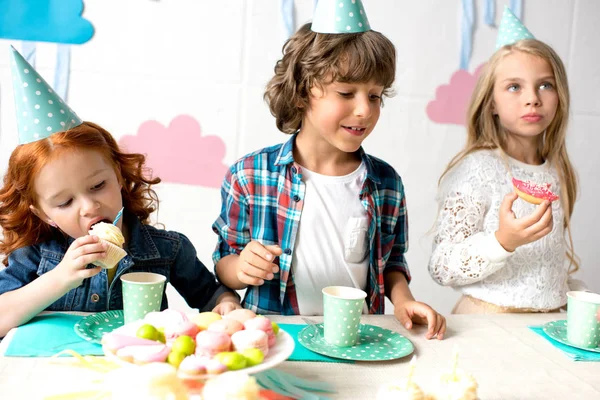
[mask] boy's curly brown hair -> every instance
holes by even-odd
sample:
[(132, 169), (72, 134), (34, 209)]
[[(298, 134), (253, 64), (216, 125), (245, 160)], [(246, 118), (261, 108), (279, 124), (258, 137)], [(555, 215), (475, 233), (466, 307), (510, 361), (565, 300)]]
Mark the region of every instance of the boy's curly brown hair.
[(311, 31), (311, 23), (306, 23), (283, 46), (283, 58), (276, 63), (274, 70), (275, 74), (268, 84), (264, 96), (272, 114), (276, 119), (277, 128), (284, 133), (293, 133), (300, 129), (303, 115), (308, 105), (310, 90), (335, 81), (347, 83), (356, 83), (373, 81), (384, 87), (383, 95), (389, 97), (391, 93), (391, 87), (395, 79), (396, 61), (395, 48), (391, 41), (379, 32), (373, 31), (358, 33), (328, 34), (318, 33)]

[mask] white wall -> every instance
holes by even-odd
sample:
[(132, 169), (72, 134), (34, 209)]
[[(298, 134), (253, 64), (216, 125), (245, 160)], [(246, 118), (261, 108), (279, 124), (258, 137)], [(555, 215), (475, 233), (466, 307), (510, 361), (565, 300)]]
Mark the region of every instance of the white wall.
[[(227, 147), (224, 163), (229, 164), (249, 151), (286, 140), (286, 136), (276, 130), (273, 119), (262, 100), (262, 94), (286, 38), (277, 0), (86, 0), (84, 15), (95, 26), (95, 35), (90, 42), (73, 48), (68, 102), (83, 119), (100, 123), (117, 137), (135, 134), (141, 122), (154, 119), (166, 125), (177, 115), (188, 114), (200, 121), (203, 134), (221, 136)], [(427, 235), (436, 214), (434, 199), (437, 179), (451, 156), (463, 146), (465, 135), (463, 126), (435, 124), (426, 117), (425, 107), (435, 96), (435, 88), (446, 83), (459, 64), (460, 0), (363, 0), (372, 27), (386, 34), (397, 46), (399, 61), (395, 97), (387, 101), (377, 128), (365, 143), (366, 150), (392, 164), (404, 179), (408, 203), (411, 246), (407, 256), (414, 279), (411, 285), (416, 297), (448, 313), (457, 295), (450, 289), (439, 287), (430, 278), (426, 269), (432, 238)], [(573, 228), (576, 250), (583, 262), (579, 277), (587, 281), (592, 289), (600, 292), (600, 274), (595, 274), (597, 231), (600, 221), (596, 198), (600, 193), (600, 182), (594, 177), (599, 169), (600, 81), (597, 66), (600, 62), (600, 2), (593, 0), (524, 0), (524, 22), (536, 37), (553, 45), (567, 65), (572, 93), (572, 120), (568, 145), (572, 160), (578, 170), (582, 187), (573, 220)], [(220, 209), (219, 189), (166, 183), (156, 187), (161, 201), (159, 219), (167, 228), (184, 232), (194, 242), (203, 261), (209, 265), (216, 238), (210, 228)], [(0, 133), (0, 173), (5, 171), (9, 155), (17, 143), (7, 44), (20, 48), (20, 43), (0, 40)], [(497, 30), (482, 23), (482, 2), (476, 1), (479, 8), (470, 71), (487, 59), (493, 52)], [(38, 71), (52, 79), (54, 44), (38, 44)], [(313, 0), (296, 0), (297, 26), (309, 20), (312, 14)], [(496, 16), (498, 22), (505, 2), (498, 0)]]

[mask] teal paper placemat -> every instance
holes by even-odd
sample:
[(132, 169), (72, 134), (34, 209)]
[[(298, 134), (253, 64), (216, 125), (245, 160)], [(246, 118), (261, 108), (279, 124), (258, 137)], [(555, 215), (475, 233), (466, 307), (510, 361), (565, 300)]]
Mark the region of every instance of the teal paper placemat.
[(348, 360), (340, 359), (324, 356), (309, 350), (298, 342), (298, 333), (308, 325), (304, 324), (278, 324), (280, 328), (284, 330), (294, 338), (295, 344), (294, 350), (292, 354), (288, 359), (288, 361), (306, 361), (323, 362), (346, 363), (353, 363), (353, 360)]
[(554, 340), (547, 335), (543, 330), (542, 326), (528, 326), (532, 331), (541, 336), (551, 343), (555, 347), (560, 350), (568, 357), (575, 361), (600, 361), (600, 353), (593, 352), (584, 350), (569, 346)]
[(104, 355), (101, 345), (85, 341), (74, 332), (74, 325), (83, 317), (75, 315), (71, 315), (60, 313), (55, 313), (35, 317), (28, 323), (19, 327), (13, 336), (6, 351), (5, 356), (22, 357), (49, 357), (67, 349), (73, 350), (82, 355)]

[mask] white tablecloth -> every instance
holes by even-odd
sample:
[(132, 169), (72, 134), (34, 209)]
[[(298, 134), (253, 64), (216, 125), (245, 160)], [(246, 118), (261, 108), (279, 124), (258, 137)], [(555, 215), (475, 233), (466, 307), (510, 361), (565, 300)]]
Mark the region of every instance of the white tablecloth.
[[(481, 399), (600, 399), (600, 362), (574, 362), (545, 340), (528, 329), (528, 325), (541, 325), (549, 321), (566, 317), (566, 314), (504, 314), (500, 315), (453, 315), (448, 317), (449, 331), (445, 340), (426, 340), (423, 336), (424, 326), (408, 332), (391, 316), (363, 316), (362, 322), (379, 326), (399, 332), (407, 337), (414, 343), (418, 360), (414, 378), (426, 391), (443, 369), (451, 368), (455, 345), (459, 353), (459, 367), (474, 375), (480, 386), (479, 394)], [(336, 384), (338, 393), (329, 397), (337, 399), (374, 399), (377, 390), (382, 384), (407, 375), (410, 356), (399, 360), (383, 362), (359, 362), (354, 364), (299, 362), (285, 362), (277, 368), (305, 379), (319, 379)], [(47, 363), (49, 359), (0, 357), (0, 399), (37, 399), (49, 394), (65, 392), (69, 387), (86, 388), (85, 384), (93, 378), (92, 374), (84, 369)], [(289, 323), (303, 323), (300, 317), (272, 316), (273, 321)], [(8, 335), (0, 345), (0, 355), (10, 339)]]

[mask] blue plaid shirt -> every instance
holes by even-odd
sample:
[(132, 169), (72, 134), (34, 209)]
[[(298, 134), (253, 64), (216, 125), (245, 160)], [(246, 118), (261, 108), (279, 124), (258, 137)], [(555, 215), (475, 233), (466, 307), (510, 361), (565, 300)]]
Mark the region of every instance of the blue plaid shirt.
[[(239, 254), (250, 241), (254, 240), (266, 245), (279, 244), (284, 253), (274, 262), (279, 264), (280, 270), (271, 281), (265, 281), (264, 285), (248, 287), (243, 305), (253, 311), (265, 314), (276, 313), (287, 315), (299, 314), (293, 275), (291, 271), (292, 255), (302, 213), (305, 190), (301, 166), (294, 162), (293, 151), (296, 135), (285, 143), (269, 147), (247, 155), (230, 167), (221, 188), (222, 208), (220, 215), (213, 225), (213, 230), (218, 236), (218, 242), (212, 259), (215, 264), (222, 258), (231, 254)], [(370, 266), (367, 287), (367, 302), (370, 313), (382, 314), (384, 310), (384, 273), (391, 271), (401, 271), (410, 282), (410, 274), (404, 255), (408, 246), (408, 226), (403, 185), (400, 177), (390, 165), (365, 153), (361, 147), (359, 151), (367, 171), (359, 197), (368, 215), (370, 248)]]

